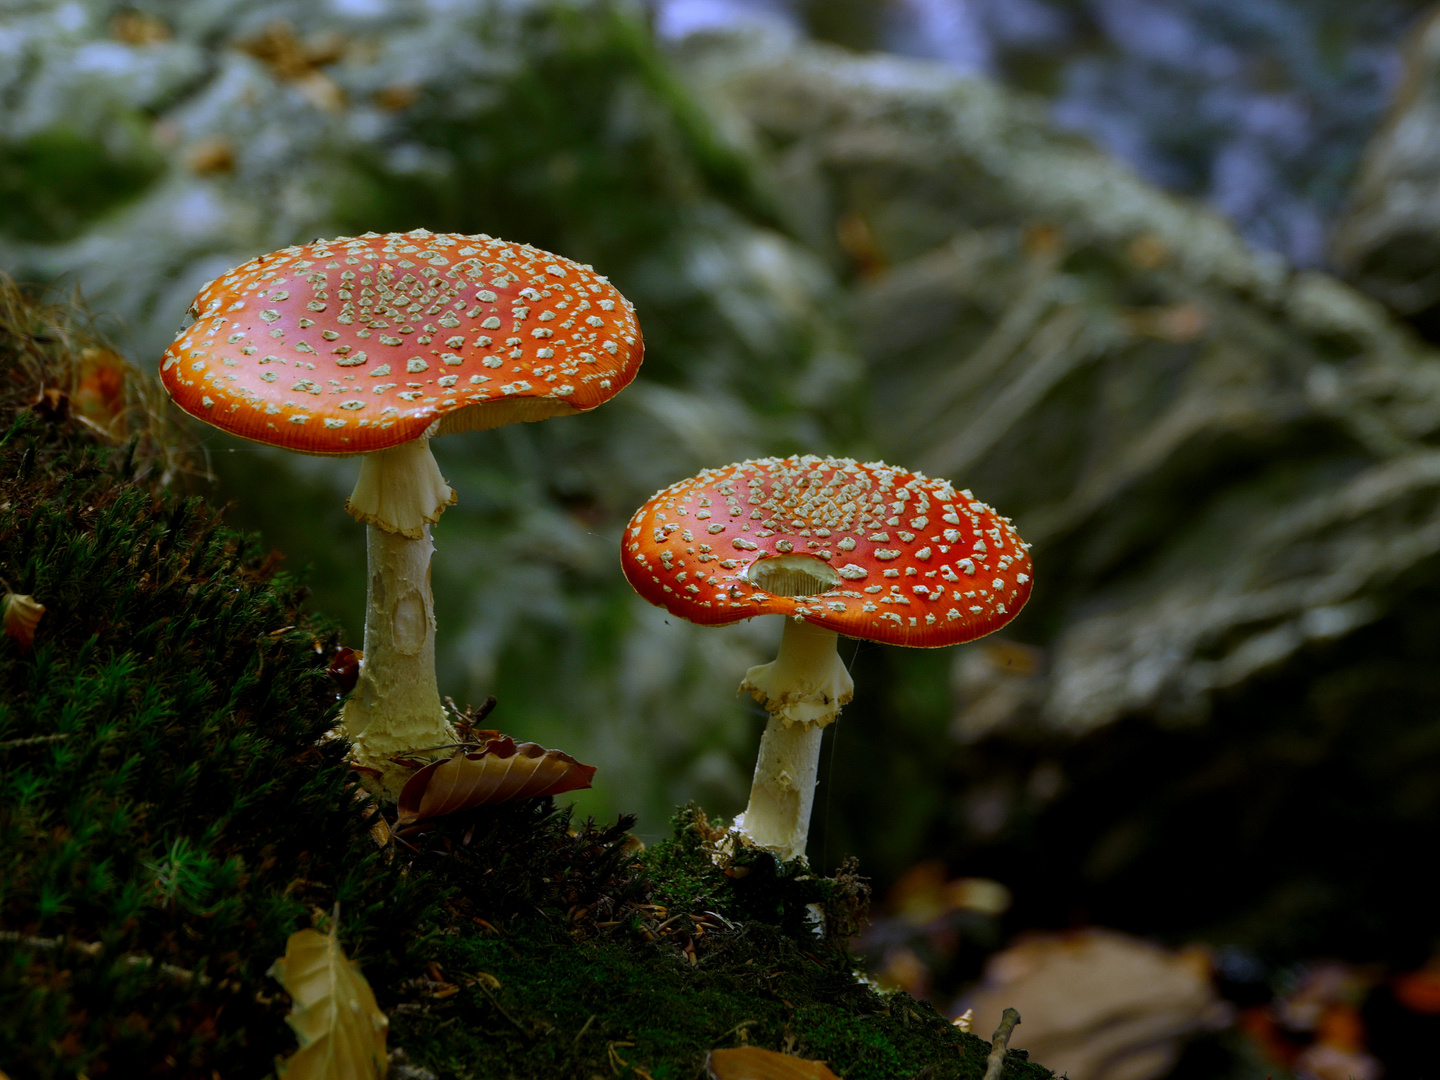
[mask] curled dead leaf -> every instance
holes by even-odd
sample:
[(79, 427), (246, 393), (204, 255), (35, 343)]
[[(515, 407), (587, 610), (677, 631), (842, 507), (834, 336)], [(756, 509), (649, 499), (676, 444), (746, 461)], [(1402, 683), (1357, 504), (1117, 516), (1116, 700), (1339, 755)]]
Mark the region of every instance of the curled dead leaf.
[(374, 797), (363, 788), (357, 787), (354, 792), (354, 798), (361, 805), (361, 819), (367, 821), (369, 835), (378, 847), (384, 848), (389, 844), (392, 831), (387, 820), (379, 813)]
[(751, 1046), (714, 1050), (707, 1056), (706, 1065), (708, 1075), (714, 1080), (842, 1080), (828, 1066), (825, 1061), (804, 1059)]
[(5, 634), (18, 642), (23, 650), (27, 650), (31, 647), (39, 620), (45, 612), (45, 606), (39, 603), (30, 595), (6, 592), (0, 600), (0, 607), (3, 607), (3, 629)]
[(289, 937), (284, 957), (274, 962), (268, 974), (280, 981), (294, 1002), (287, 1020), (302, 1045), (297, 1052), (277, 1065), (280, 1080), (377, 1080), (385, 1075), (388, 1062), (385, 1046), (388, 1024), (357, 964), (347, 958), (339, 945), (333, 924), (329, 936), (307, 928)]
[(335, 684), (340, 697), (348, 696), (354, 689), (357, 683), (363, 653), (345, 646), (337, 646), (333, 652), (331, 660), (327, 668), (327, 675)]
[(399, 794), (398, 819), (400, 826), (478, 806), (557, 794), (590, 787), (596, 767), (582, 764), (568, 754), (544, 748), (534, 743), (516, 743), (512, 737), (494, 734), (477, 749), (460, 749), (449, 759), (427, 765), (410, 777)]

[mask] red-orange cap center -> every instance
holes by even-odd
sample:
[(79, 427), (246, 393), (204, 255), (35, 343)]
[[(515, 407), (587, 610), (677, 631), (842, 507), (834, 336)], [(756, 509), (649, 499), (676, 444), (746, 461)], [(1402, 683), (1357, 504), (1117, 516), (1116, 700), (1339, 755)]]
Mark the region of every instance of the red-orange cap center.
[[(1032, 566), (1027, 547), (1004, 517), (947, 482), (877, 463), (810, 456), (745, 462), (704, 472), (658, 493), (634, 514), (622, 540), (622, 564), (628, 580), (644, 598), (694, 623), (719, 624), (768, 613), (792, 615), (849, 636), (914, 646), (940, 646), (970, 640), (998, 629), (1017, 614), (1030, 595)], [(785, 575), (767, 575), (765, 561), (783, 557), (791, 567), (813, 560), (819, 593), (802, 596), (781, 595), (759, 587)]]
[(534, 399), (537, 416), (593, 409), (632, 380), (644, 352), (632, 307), (610, 283), (591, 268), (534, 248), (487, 237), (415, 232), (344, 237), (286, 249), (251, 260), (204, 287), (191, 309), (198, 321), (180, 332), (162, 360), (162, 382), (184, 410), (235, 435), (311, 453), (357, 453), (399, 445), (424, 433), (440, 417), (487, 403)]

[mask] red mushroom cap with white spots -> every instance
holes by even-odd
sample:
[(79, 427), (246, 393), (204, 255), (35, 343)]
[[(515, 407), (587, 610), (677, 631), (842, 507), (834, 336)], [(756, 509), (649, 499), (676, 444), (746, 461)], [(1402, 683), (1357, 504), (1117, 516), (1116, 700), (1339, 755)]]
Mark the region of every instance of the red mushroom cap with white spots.
[[(878, 463), (807, 456), (749, 461), (703, 472), (656, 494), (632, 517), (622, 540), (622, 563), (627, 579), (643, 598), (686, 620), (703, 625), (723, 624), (763, 614), (793, 615), (846, 636), (908, 646), (937, 647), (971, 640), (999, 629), (1019, 612), (1030, 596), (1032, 568), (1028, 550), (1005, 517), (949, 483)], [(756, 581), (775, 583), (766, 562), (787, 556), (770, 567), (797, 567), (825, 590), (811, 595), (783, 595), (756, 587)]]
[(347, 237), (292, 247), (253, 259), (205, 286), (190, 309), (196, 321), (179, 334), (162, 359), (162, 381), (180, 408), (233, 435), (316, 454), (355, 454), (397, 446), (420, 436), (586, 411), (608, 400), (634, 378), (644, 347), (631, 303), (589, 267), (532, 247), (489, 237), (415, 232)]

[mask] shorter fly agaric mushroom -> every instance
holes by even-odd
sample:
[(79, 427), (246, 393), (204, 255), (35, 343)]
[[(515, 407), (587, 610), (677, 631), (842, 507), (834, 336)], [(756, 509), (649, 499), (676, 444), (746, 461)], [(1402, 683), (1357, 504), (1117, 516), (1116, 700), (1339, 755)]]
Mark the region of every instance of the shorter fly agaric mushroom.
[(455, 499), (427, 445), (433, 436), (589, 411), (632, 381), (644, 352), (632, 305), (594, 269), (532, 247), (480, 235), (436, 234), (420, 229), (408, 233), (337, 238), (285, 249), (253, 259), (205, 286), (191, 307), (195, 322), (180, 332), (161, 363), (162, 382), (182, 410), (232, 434), (285, 449), (320, 455), (364, 455), (348, 512), (368, 525), (367, 615), (358, 683), (342, 714), (353, 764), (377, 774), (392, 795), (404, 780), (391, 757), (456, 740), (440, 700), (435, 676), (430, 526)]
[(621, 543), (625, 577), (644, 599), (698, 625), (719, 625), (769, 613), (787, 616), (776, 661), (750, 668), (741, 685), (769, 710), (748, 807), (734, 822), (741, 838), (788, 861), (805, 851), (823, 729), (852, 697), (853, 683), (837, 652), (838, 635), (906, 646), (940, 647), (972, 640), (999, 629), (1019, 612), (1031, 593), (1032, 560), (1008, 520), (949, 483), (879, 463), (806, 456), (749, 461), (703, 472), (657, 493), (632, 517)]

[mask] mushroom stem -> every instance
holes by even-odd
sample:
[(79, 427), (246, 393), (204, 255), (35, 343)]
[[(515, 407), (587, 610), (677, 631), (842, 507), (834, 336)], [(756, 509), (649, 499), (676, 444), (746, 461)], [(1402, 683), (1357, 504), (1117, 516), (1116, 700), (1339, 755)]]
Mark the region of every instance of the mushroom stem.
[(348, 699), (341, 717), (351, 745), (351, 763), (380, 773), (379, 786), (396, 796), (408, 773), (388, 760), (396, 754), (455, 741), (456, 736), (440, 702), (435, 671), (435, 623), (430, 576), (431, 557), (434, 550), (429, 527), (456, 498), (442, 478), (426, 440), (422, 439), (364, 456), (355, 490), (346, 506), (352, 515), (367, 523), (368, 578), (364, 650), (356, 687)]
[(787, 618), (776, 661), (750, 668), (741, 684), (771, 713), (762, 739), (748, 807), (735, 820), (735, 828), (746, 843), (773, 851), (782, 860), (792, 859), (804, 853), (816, 784), (823, 728), (835, 719), (841, 706), (853, 697), (853, 683), (837, 652), (838, 634), (801, 620)]
[(457, 738), (440, 701), (435, 670), (435, 624), (429, 566), (434, 549), (428, 525), (422, 525), (419, 539), (411, 539), (372, 524), (367, 526), (368, 581), (364, 649), (356, 687), (346, 702), (342, 715), (353, 764), (381, 772), (381, 785), (394, 794), (409, 772), (394, 765), (388, 758), (411, 750), (453, 742)]

